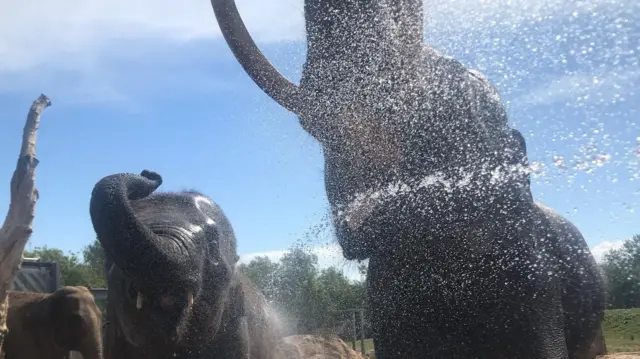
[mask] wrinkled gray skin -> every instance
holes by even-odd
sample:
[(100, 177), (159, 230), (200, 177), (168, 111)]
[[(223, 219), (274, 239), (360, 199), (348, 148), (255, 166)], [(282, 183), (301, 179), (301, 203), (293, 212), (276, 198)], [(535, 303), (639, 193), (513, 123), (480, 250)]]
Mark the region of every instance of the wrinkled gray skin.
[(214, 11), (227, 42), (244, 69), (264, 91), (283, 106), (297, 114), (304, 129), (321, 142), (324, 151), (326, 192), (333, 212), (337, 238), (347, 259), (370, 259), (367, 278), (369, 309), (377, 358), (466, 358), (511, 359), (590, 358), (590, 348), (603, 319), (604, 303), (603, 284), (594, 259), (578, 229), (562, 216), (533, 200), (530, 187), (525, 140), (519, 132), (508, 127), (506, 112), (495, 87), (481, 74), (423, 44), (422, 0), (305, 0), (307, 58), (299, 87), (290, 83), (279, 74), (258, 51), (243, 25), (231, 0), (212, 0)]
[(142, 175), (128, 174), (117, 174), (105, 177), (96, 184), (92, 194), (90, 208), (92, 222), (100, 242), (105, 250), (108, 287), (107, 325), (104, 330), (105, 359), (154, 358), (191, 358), (272, 359), (277, 335), (268, 312), (265, 299), (251, 283), (236, 270), (237, 257), (235, 236), (231, 225), (218, 205), (200, 192), (153, 193), (163, 180), (155, 173), (143, 170)]
[(7, 319), (8, 334), (4, 340), (3, 347), (4, 359), (66, 359), (70, 351), (79, 351), (84, 359), (102, 359), (101, 313), (90, 291), (85, 287), (77, 287), (67, 286), (59, 289), (53, 293), (9, 292), (9, 307)]

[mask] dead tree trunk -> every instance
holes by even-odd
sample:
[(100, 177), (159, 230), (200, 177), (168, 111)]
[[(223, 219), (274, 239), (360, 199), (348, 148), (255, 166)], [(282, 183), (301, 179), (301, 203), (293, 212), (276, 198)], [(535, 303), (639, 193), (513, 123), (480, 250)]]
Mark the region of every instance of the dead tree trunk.
[(8, 330), (6, 326), (6, 319), (8, 307), (8, 292), (16, 274), (20, 267), (25, 246), (32, 232), (32, 224), (35, 212), (35, 205), (38, 198), (38, 193), (35, 187), (35, 171), (38, 161), (35, 156), (37, 131), (39, 126), (40, 116), (44, 109), (51, 105), (50, 100), (44, 95), (40, 95), (33, 103), (29, 111), (23, 133), (22, 144), (16, 168), (11, 179), (10, 188), (11, 195), (8, 213), (0, 230), (0, 351), (1, 351), (4, 338)]

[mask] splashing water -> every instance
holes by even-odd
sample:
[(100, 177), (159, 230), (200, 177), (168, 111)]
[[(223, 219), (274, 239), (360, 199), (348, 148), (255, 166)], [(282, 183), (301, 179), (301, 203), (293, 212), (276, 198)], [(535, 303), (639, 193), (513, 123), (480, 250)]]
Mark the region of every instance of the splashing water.
[[(383, 204), (394, 197), (406, 195), (419, 190), (431, 187), (440, 187), (445, 194), (450, 194), (457, 190), (464, 190), (468, 192), (477, 191), (474, 171), (459, 169), (462, 174), (461, 179), (456, 179), (441, 172), (425, 176), (412, 184), (402, 181), (392, 182), (379, 189), (357, 193), (352, 200), (336, 212), (336, 220), (343, 220), (355, 228), (378, 206)], [(503, 185), (508, 184), (524, 175), (539, 171), (541, 165), (536, 163), (532, 166), (513, 165), (507, 166), (490, 167), (486, 165), (481, 166), (480, 174), (490, 174), (490, 184), (497, 187)]]

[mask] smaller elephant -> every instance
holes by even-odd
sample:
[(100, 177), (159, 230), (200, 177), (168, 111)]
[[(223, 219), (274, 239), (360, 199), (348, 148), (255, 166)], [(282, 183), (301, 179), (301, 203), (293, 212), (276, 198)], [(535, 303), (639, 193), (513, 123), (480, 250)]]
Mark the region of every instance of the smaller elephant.
[(5, 359), (65, 359), (71, 350), (78, 351), (84, 359), (102, 359), (101, 313), (90, 291), (85, 287), (64, 286), (53, 293), (9, 292), (9, 307), (7, 319), (8, 332), (3, 345)]
[(95, 185), (90, 202), (91, 219), (98, 238), (105, 251), (105, 265), (108, 291), (104, 349), (104, 356), (108, 359), (216, 358), (235, 359), (275, 359), (274, 352), (280, 331), (277, 321), (264, 296), (237, 268), (238, 260), (236, 240), (232, 225), (220, 207), (209, 197), (197, 191), (155, 192), (162, 183), (162, 177), (157, 173), (145, 170), (140, 174), (122, 173), (106, 176)]

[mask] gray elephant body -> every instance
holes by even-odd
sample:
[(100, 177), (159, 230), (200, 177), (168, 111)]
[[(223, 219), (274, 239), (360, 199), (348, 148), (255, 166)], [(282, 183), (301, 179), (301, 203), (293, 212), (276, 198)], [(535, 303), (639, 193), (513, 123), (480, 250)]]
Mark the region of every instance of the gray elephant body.
[(596, 264), (578, 230), (557, 214), (537, 204), (528, 214), (520, 213), (519, 217), (528, 216), (530, 220), (514, 227), (479, 228), (457, 238), (424, 238), (423, 246), (403, 247), (370, 258), (367, 280), (370, 310), (377, 358), (568, 358), (583, 359), (590, 358), (591, 346), (602, 319), (603, 299), (600, 295)]
[(9, 292), (9, 307), (7, 321), (8, 333), (3, 344), (5, 359), (65, 359), (72, 350), (80, 352), (84, 359), (102, 359), (101, 314), (90, 291), (84, 287), (64, 287), (53, 293)]
[(115, 359), (140, 358), (205, 358), (218, 357), (252, 359), (271, 359), (277, 337), (265, 299), (253, 285), (236, 270), (237, 260), (235, 236), (231, 225), (222, 211), (211, 199), (198, 192), (152, 193), (161, 183), (160, 175), (143, 171), (143, 175), (121, 174), (106, 177), (96, 184), (91, 200), (91, 215), (98, 238), (105, 250), (109, 293), (107, 313), (108, 324), (105, 330), (105, 358)]
[(388, 122), (385, 132), (402, 134), (393, 146), (400, 154), (391, 167), (370, 156), (352, 156), (355, 133), (345, 140), (325, 140), (325, 182), (339, 242), (347, 259), (370, 259), (367, 278), (369, 306), (377, 358), (519, 358), (536, 359), (559, 358), (582, 359), (593, 358), (590, 348), (601, 325), (604, 309), (604, 287), (596, 263), (584, 239), (576, 227), (554, 211), (534, 201), (531, 193), (525, 141), (519, 132), (508, 127), (506, 114), (496, 90), (481, 73), (467, 69), (458, 62), (425, 47), (423, 66), (419, 67), (422, 79), (414, 93), (419, 101), (411, 112), (419, 115), (419, 121)]
[(251, 39), (232, 0), (211, 0), (220, 28), (233, 53), (252, 79), (274, 100), (297, 114), (303, 128), (321, 143), (324, 154), (326, 192), (332, 211), (337, 238), (347, 259), (370, 259), (367, 280), (376, 359), (446, 358), (519, 359), (585, 359), (593, 356), (589, 350), (604, 317), (604, 284), (583, 236), (568, 220), (533, 201), (525, 140), (521, 133), (509, 127), (506, 110), (495, 87), (481, 74), (423, 44), (424, 34), (422, 0), (304, 0), (307, 54), (299, 86), (291, 83), (272, 67)]

